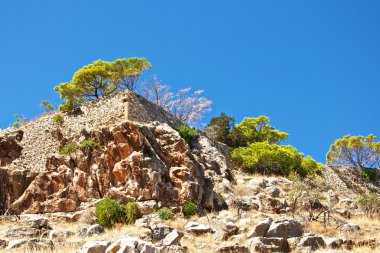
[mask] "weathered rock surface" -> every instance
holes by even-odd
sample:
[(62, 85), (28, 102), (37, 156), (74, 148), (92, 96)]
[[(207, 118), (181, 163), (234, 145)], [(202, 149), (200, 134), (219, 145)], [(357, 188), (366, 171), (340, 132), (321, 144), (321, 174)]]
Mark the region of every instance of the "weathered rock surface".
[(250, 251), (246, 246), (236, 245), (231, 245), (227, 246), (223, 246), (216, 249), (215, 253), (250, 253)]
[(81, 252), (84, 253), (104, 253), (108, 247), (109, 247), (111, 243), (107, 241), (91, 241), (84, 244), (82, 249)]
[(198, 234), (211, 233), (213, 231), (211, 227), (207, 225), (196, 222), (188, 222), (185, 227), (186, 231), (191, 233)]
[[(0, 179), (0, 214), (9, 209), (10, 214), (58, 212), (72, 212), (83, 209), (85, 205), (103, 197), (109, 196), (123, 203), (133, 200), (139, 201), (144, 215), (155, 210), (160, 202), (164, 206), (178, 206), (185, 201), (190, 200), (200, 203), (207, 209), (220, 209), (217, 192), (225, 189), (224, 180), (232, 180), (232, 162), (227, 147), (211, 140), (201, 133), (191, 148), (171, 126), (179, 125), (174, 118), (134, 93), (127, 92), (124, 94), (90, 103), (82, 108), (83, 114), (76, 117), (65, 115), (65, 122), (60, 128), (63, 138), (57, 139), (50, 135), (58, 128), (51, 122), (51, 114), (37, 120), (23, 130), (22, 140), (19, 144), (23, 149), (15, 155), (17, 159), (4, 171), (0, 171), (5, 176)], [(102, 148), (83, 148), (65, 156), (58, 155), (58, 150), (71, 141), (78, 143), (87, 138), (95, 138)], [(33, 170), (33, 176), (24, 176), (26, 183), (12, 188), (12, 182), (22, 182), (11, 175), (18, 169), (24, 171)], [(45, 146), (36, 148), (36, 144)], [(152, 122), (158, 119), (162, 122)]]
[(298, 221), (294, 220), (277, 220), (279, 221), (274, 221), (270, 226), (265, 236), (268, 237), (280, 237), (284, 238), (299, 237), (302, 235), (303, 231), (302, 226)]
[(258, 237), (263, 237), (267, 232), (270, 227), (273, 221), (271, 218), (267, 218), (267, 219), (262, 220), (256, 225), (254, 229), (247, 234), (247, 238)]
[(9, 249), (23, 248), (31, 250), (35, 250), (35, 251), (52, 249), (53, 245), (53, 242), (49, 240), (39, 239), (31, 238), (33, 239), (21, 239), (10, 241), (7, 247), (5, 248), (11, 250)]
[(252, 251), (257, 252), (265, 252), (263, 253), (272, 252), (290, 252), (290, 248), (288, 243), (286, 239), (284, 238), (271, 238), (259, 237), (255, 237), (253, 238), (248, 240), (247, 243)]

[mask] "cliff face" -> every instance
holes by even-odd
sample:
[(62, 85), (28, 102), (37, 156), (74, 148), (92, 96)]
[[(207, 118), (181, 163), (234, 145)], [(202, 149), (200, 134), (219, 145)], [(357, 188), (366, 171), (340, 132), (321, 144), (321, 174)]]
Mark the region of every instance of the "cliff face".
[[(175, 126), (180, 123), (172, 116), (134, 93), (126, 92), (109, 98), (87, 104), (82, 107), (82, 114), (75, 116), (65, 115), (64, 125), (57, 126), (52, 121), (52, 115), (47, 115), (29, 124), (19, 131), (22, 137), (17, 140), (20, 149), (17, 154), (9, 160), (1, 170), (0, 192), (0, 215), (6, 211), (16, 214), (23, 213), (69, 212), (83, 209), (98, 199), (109, 196), (123, 203), (132, 200), (143, 201), (154, 201), (166, 206), (180, 206), (184, 201), (192, 200), (211, 210), (217, 208), (216, 193), (232, 180), (231, 165), (228, 149), (224, 146), (209, 139), (201, 133), (197, 141), (190, 147), (171, 126)], [(100, 148), (82, 148), (69, 155), (61, 156), (57, 152), (70, 141), (78, 143), (89, 138), (95, 138), (100, 145)]]

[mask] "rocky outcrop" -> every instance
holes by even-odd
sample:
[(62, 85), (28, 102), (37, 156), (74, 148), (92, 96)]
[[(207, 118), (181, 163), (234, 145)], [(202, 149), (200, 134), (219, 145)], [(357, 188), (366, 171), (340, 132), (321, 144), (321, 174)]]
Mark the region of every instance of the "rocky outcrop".
[(23, 149), (20, 143), (23, 137), (23, 131), (19, 130), (14, 132), (8, 133), (1, 133), (0, 131), (0, 167), (9, 165), (14, 160), (20, 156), (21, 154), (22, 149)]
[[(76, 135), (65, 134), (65, 130), (60, 130), (63, 134), (56, 145), (56, 150), (71, 142), (79, 143), (85, 139), (94, 138), (100, 144), (98, 148), (82, 148), (68, 155), (61, 156), (55, 152), (45, 159), (44, 170), (38, 169), (32, 176), (23, 170), (21, 175), (17, 174), (13, 168), (14, 164), (5, 172), (0, 172), (8, 176), (1, 177), (1, 183), (0, 188), (9, 189), (1, 192), (0, 211), (4, 212), (9, 207), (10, 214), (57, 212), (71, 212), (83, 209), (98, 199), (108, 196), (118, 200), (123, 203), (133, 200), (145, 202), (152, 201), (165, 206), (177, 207), (187, 200), (191, 200), (203, 206), (209, 210), (221, 208), (216, 206), (219, 202), (216, 192), (225, 190), (225, 181), (229, 182), (233, 177), (231, 171), (232, 164), (227, 147), (211, 140), (201, 133), (196, 141), (189, 146), (170, 125), (161, 122), (141, 123), (124, 120), (110, 125), (94, 128), (90, 131), (84, 130)], [(15, 188), (13, 182), (23, 183)], [(24, 162), (21, 157), (18, 162), (24, 164)], [(21, 178), (14, 180), (17, 175)], [(39, 164), (35, 160), (32, 164)]]

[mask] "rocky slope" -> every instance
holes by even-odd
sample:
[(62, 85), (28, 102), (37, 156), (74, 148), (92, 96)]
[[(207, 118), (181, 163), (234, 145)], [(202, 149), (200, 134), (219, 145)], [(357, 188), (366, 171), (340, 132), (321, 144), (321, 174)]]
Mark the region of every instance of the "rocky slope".
[[(325, 167), (323, 175), (315, 180), (292, 181), (287, 178), (257, 175), (248, 175), (232, 169), (232, 164), (228, 148), (224, 145), (213, 141), (201, 132), (197, 133), (199, 138), (190, 145), (173, 129), (180, 124), (174, 117), (136, 94), (127, 92), (87, 103), (81, 107), (82, 114), (73, 116), (64, 114), (64, 121), (61, 125), (53, 122), (53, 114), (48, 114), (17, 129), (0, 130), (0, 252), (67, 252), (100, 253), (143, 252), (147, 253), (192, 252), (242, 253), (253, 252), (380, 252), (380, 221), (366, 218), (356, 203), (357, 198), (363, 193), (380, 192), (378, 185), (365, 182), (358, 171), (341, 167)], [(133, 225), (121, 225), (111, 230), (106, 230), (97, 224), (94, 215), (94, 205), (106, 195), (124, 204), (132, 200), (137, 201), (141, 216)], [(182, 204), (189, 199), (201, 205), (200, 215), (186, 220), (180, 212)], [(79, 148), (67, 155), (60, 155), (59, 151), (70, 142), (78, 144), (93, 138), (98, 145)], [(154, 212), (158, 207), (171, 207), (175, 214), (174, 220), (163, 221)], [(298, 185), (302, 186), (298, 199), (298, 205), (294, 204), (294, 191)]]
[[(125, 92), (112, 97), (85, 104), (81, 109), (82, 114), (74, 116), (66, 115), (62, 126), (52, 122), (53, 115), (45, 115), (16, 131), (6, 130), (1, 136), (0, 154), (3, 167), (1, 168), (2, 178), (0, 186), (0, 213), (18, 214), (23, 213), (70, 212), (84, 209), (103, 197), (109, 196), (123, 203), (133, 200), (144, 202), (149, 201), (156, 206), (162, 205), (175, 207), (189, 199), (203, 205), (208, 210), (218, 209), (215, 191), (225, 181), (232, 180), (231, 165), (228, 149), (221, 144), (214, 142), (201, 133), (197, 141), (192, 144), (192, 149), (173, 128), (180, 123), (174, 117), (132, 92)], [(94, 138), (101, 146), (82, 148), (68, 155), (59, 155), (59, 150), (69, 143), (75, 142), (79, 145), (84, 140)]]

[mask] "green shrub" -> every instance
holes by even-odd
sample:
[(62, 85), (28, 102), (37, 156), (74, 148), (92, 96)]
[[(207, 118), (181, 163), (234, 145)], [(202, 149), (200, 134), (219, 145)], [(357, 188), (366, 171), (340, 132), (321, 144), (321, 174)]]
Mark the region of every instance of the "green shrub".
[(110, 198), (106, 197), (98, 203), (96, 205), (95, 215), (97, 219), (98, 224), (106, 228), (111, 228), (116, 224), (122, 221), (123, 221), (124, 215), (123, 209), (117, 201), (113, 200)]
[(373, 182), (377, 180), (377, 169), (371, 168), (364, 168), (362, 172), (362, 174), (363, 178), (367, 181), (371, 181)]
[(170, 220), (174, 218), (174, 214), (172, 210), (173, 209), (171, 209), (167, 207), (162, 207), (164, 208), (161, 208), (157, 210), (156, 211), (156, 212), (159, 216), (161, 220)]
[(197, 210), (198, 208), (197, 204), (191, 201), (187, 202), (185, 202), (183, 206), (182, 211), (186, 219), (187, 218), (188, 218), (196, 214), (197, 214)]
[(273, 173), (288, 176), (291, 172), (295, 172), (301, 176), (312, 175), (316, 173), (319, 169), (318, 165), (310, 156), (306, 157), (301, 153), (297, 152), (295, 148), (291, 146), (283, 146), (276, 144), (271, 144), (266, 141), (264, 142), (257, 142), (249, 144), (247, 147), (243, 147), (237, 148), (232, 151), (232, 157), (236, 165), (251, 173), (255, 172), (269, 174)]
[(79, 149), (79, 147), (75, 142), (71, 142), (69, 143), (60, 150), (59, 153), (61, 155), (68, 155), (74, 152)]
[(99, 148), (100, 146), (100, 145), (96, 139), (94, 138), (89, 138), (91, 139), (86, 139), (81, 142), (80, 147), (81, 148)]
[(139, 213), (138, 206), (136, 202), (131, 202), (127, 203), (124, 209), (125, 218), (125, 222), (128, 224), (134, 224), (135, 222), (139, 217)]
[(62, 124), (64, 121), (64, 116), (62, 114), (58, 113), (54, 115), (52, 119), (53, 123), (58, 124)]
[(186, 125), (182, 125), (176, 128), (176, 129), (180, 135), (186, 142), (190, 144), (193, 141), (197, 139), (197, 133), (195, 129)]

